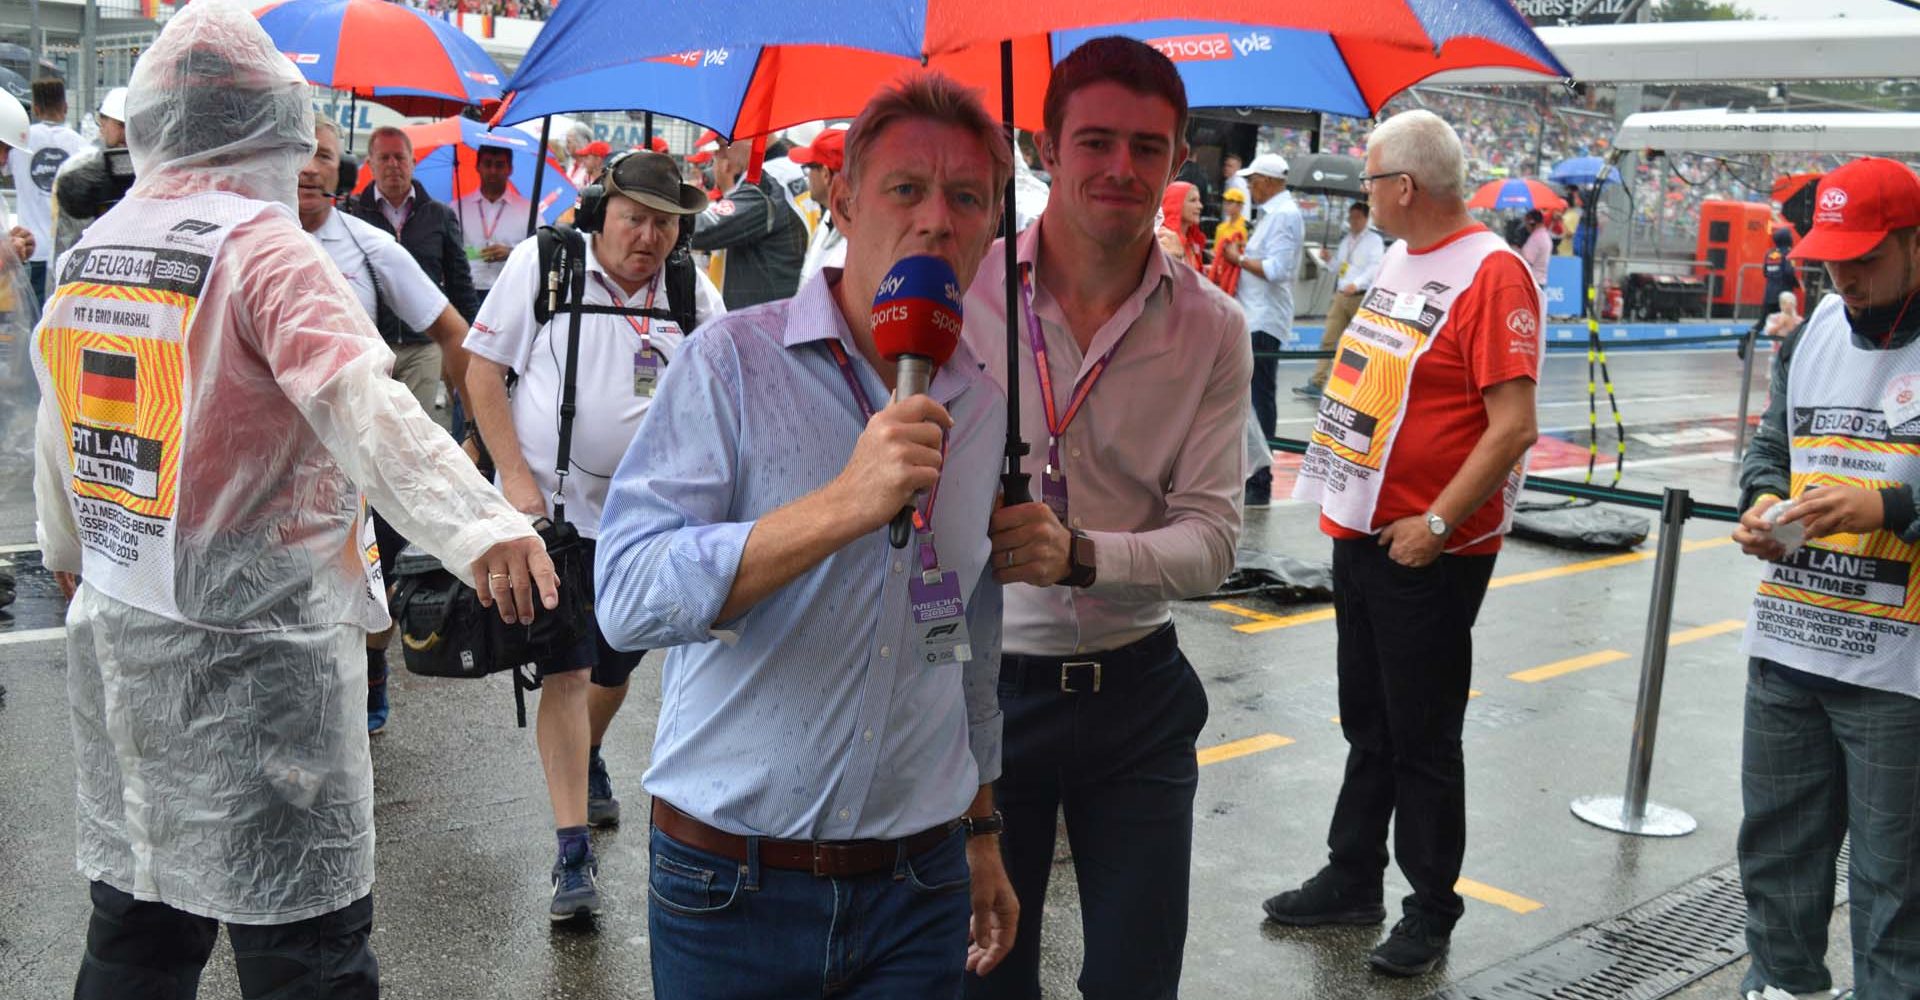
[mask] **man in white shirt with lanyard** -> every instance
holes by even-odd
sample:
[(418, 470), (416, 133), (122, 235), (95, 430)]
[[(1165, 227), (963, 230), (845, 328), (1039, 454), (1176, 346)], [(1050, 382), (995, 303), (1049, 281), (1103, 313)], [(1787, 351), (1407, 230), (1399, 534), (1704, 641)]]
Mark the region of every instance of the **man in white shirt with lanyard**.
[[(574, 219), (587, 238), (585, 308), (599, 310), (581, 316), (576, 403), (566, 500), (567, 516), (593, 550), (612, 473), (632, 441), (659, 385), (690, 331), (682, 326), (704, 323), (726, 312), (718, 290), (702, 274), (692, 273), (692, 302), (674, 303), (671, 288), (674, 268), (692, 268), (676, 245), (681, 227), (706, 206), (706, 194), (681, 182), (676, 164), (664, 154), (632, 150), (610, 159), (598, 182), (585, 189)], [(506, 261), (496, 294), (485, 301), (466, 344), (473, 356), (468, 395), (507, 500), (529, 516), (551, 516), (550, 499), (558, 487), (559, 410), (571, 314), (562, 309), (540, 323), (534, 299), (547, 294), (537, 239), (523, 242)], [(587, 827), (616, 824), (621, 813), (598, 749), (643, 653), (616, 651), (598, 633), (563, 661), (536, 663), (542, 683), (536, 736), (554, 813), (559, 846), (550, 916), (555, 922), (598, 911), (600, 905)], [(504, 383), (509, 370), (520, 376), (510, 400)]]
[(1335, 292), (1326, 317), (1320, 349), (1329, 355), (1320, 360), (1307, 384), (1293, 388), (1294, 395), (1314, 400), (1321, 396), (1332, 367), (1332, 354), (1345, 330), (1357, 311), (1378, 270), (1386, 248), (1381, 234), (1370, 226), (1370, 208), (1366, 201), (1356, 201), (1349, 208), (1348, 229), (1330, 260), (1323, 249), (1319, 251), (1321, 261), (1334, 272), (1336, 284)]
[[(377, 322), (381, 303), (407, 328), (425, 334), (440, 348), (441, 374), (452, 387), (460, 385), (466, 371), (466, 353), (460, 346), (468, 331), (466, 322), (408, 252), (392, 236), (333, 206), (332, 194), (339, 171), (340, 141), (338, 127), (328, 120), (315, 121), (316, 151), (299, 175), (298, 206), (301, 225), (316, 240), (341, 272), (371, 321)], [(383, 730), (389, 717), (387, 648), (391, 629), (368, 636), (368, 732)], [(383, 578), (390, 578), (395, 557), (407, 543), (377, 511), (370, 511), (378, 542)], [(434, 415), (435, 395), (424, 386), (438, 384), (438, 378), (430, 383), (408, 385), (424, 412)]]
[(1817, 188), (1812, 228), (1789, 255), (1795, 261), (1823, 262), (1833, 289), (1775, 355), (1769, 403), (1739, 477), (1747, 510), (1733, 536), (1747, 554), (1765, 559), (1742, 650), (1749, 655), (1741, 777), (1744, 814), (1737, 843), (1752, 964), (1742, 984), (1746, 997), (1822, 995), (1833, 985), (1826, 961), (1836, 859), (1849, 832), (1853, 988), (1861, 999), (1915, 995), (1920, 983), (1916, 858), (1920, 858), (1920, 804), (1913, 787), (1920, 766), (1920, 608), (1920, 521), (1915, 516), (1920, 463), (1920, 180), (1896, 160), (1867, 157), (1828, 172)]
[[(1196, 270), (1170, 264), (1153, 237), (1162, 192), (1186, 157), (1186, 90), (1169, 59), (1140, 41), (1108, 37), (1087, 42), (1055, 67), (1045, 101), (1046, 130), (1035, 138), (1054, 185), (1045, 212), (1019, 239), (1021, 432), (1033, 444), (1037, 501), (1004, 508), (991, 521), (993, 567), (1005, 589), (1005, 652), (999, 687), (1005, 734), (1004, 770), (994, 792), (1006, 818), (1005, 861), (1023, 911), (1014, 948), (998, 971), (968, 981), (969, 998), (1038, 997), (1041, 917), (1055, 850), (1056, 814), (1064, 805), (1079, 883), (1086, 952), (1078, 987), (1087, 998), (1171, 998), (1177, 994), (1186, 934), (1197, 738), (1208, 714), (1201, 680), (1179, 649), (1167, 604), (1211, 591), (1231, 572), (1241, 521), (1251, 352), (1241, 308)], [(1005, 248), (994, 247), (970, 288), (965, 311), (967, 344), (1002, 384), (1007, 381)]]
[(526, 198), (508, 187), (513, 167), (511, 149), (487, 146), (473, 152), (481, 188), (456, 200), (454, 207), (465, 237), (466, 249), (476, 295), (484, 302), (512, 249), (531, 235), (529, 224), (530, 205)]
[[(1253, 350), (1262, 356), (1256, 358), (1250, 382), (1253, 409), (1264, 437), (1271, 441), (1276, 434), (1278, 351), (1296, 339), (1293, 332), (1294, 312), (1293, 288), (1304, 246), (1304, 218), (1291, 193), (1286, 189), (1289, 164), (1279, 153), (1261, 154), (1238, 175), (1248, 180), (1253, 201), (1260, 207), (1253, 231), (1244, 246), (1229, 245), (1224, 251), (1230, 263), (1242, 270), (1235, 296), (1245, 309)], [(1257, 468), (1245, 489), (1245, 504), (1248, 509), (1262, 509), (1271, 505), (1271, 468)]]

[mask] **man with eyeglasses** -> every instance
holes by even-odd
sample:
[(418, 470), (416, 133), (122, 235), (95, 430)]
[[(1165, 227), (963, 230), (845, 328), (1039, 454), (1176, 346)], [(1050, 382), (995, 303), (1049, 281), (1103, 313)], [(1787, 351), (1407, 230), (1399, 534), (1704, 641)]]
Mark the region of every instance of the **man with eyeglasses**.
[(1467, 834), (1461, 733), (1472, 667), (1471, 632), (1523, 479), (1526, 454), (1537, 434), (1534, 403), (1541, 348), (1541, 296), (1524, 261), (1498, 236), (1466, 214), (1464, 152), (1452, 127), (1428, 111), (1399, 114), (1376, 128), (1369, 139), (1366, 177), (1374, 220), (1396, 237), (1353, 319), (1343, 334), (1293, 495), (1321, 506), (1321, 530), (1332, 538), (1340, 718), (1350, 753), (1329, 830), (1329, 864), (1303, 885), (1265, 901), (1268, 919), (1290, 926), (1381, 923), (1389, 824), (1394, 828), (1393, 854), (1413, 891), (1403, 902), (1404, 916), (1369, 956), (1373, 969), (1399, 977), (1425, 974), (1443, 958), (1464, 905), (1456, 890)]
[[(1258, 213), (1253, 232), (1244, 248), (1227, 247), (1228, 260), (1245, 273), (1235, 292), (1246, 313), (1255, 356), (1252, 383), (1252, 400), (1255, 416), (1266, 439), (1271, 440), (1276, 433), (1278, 352), (1283, 344), (1293, 342), (1293, 279), (1298, 272), (1304, 243), (1304, 219), (1287, 186), (1288, 162), (1276, 152), (1257, 155), (1252, 164), (1238, 173), (1247, 181)], [(1262, 464), (1247, 481), (1244, 499), (1247, 510), (1270, 507), (1272, 479), (1271, 468)]]

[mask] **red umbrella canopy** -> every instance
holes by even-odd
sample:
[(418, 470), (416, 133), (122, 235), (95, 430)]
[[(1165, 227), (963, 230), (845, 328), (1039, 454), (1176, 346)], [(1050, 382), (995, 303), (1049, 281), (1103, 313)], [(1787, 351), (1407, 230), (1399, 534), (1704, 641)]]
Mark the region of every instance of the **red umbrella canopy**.
[(386, 105), (408, 116), (451, 115), (464, 106), (476, 106), (500, 98), (504, 72), (472, 39), (450, 23), (389, 0), (280, 0), (253, 11), (263, 28), (310, 83), (346, 91)]
[(1468, 208), (1504, 210), (1538, 209), (1544, 212), (1564, 211), (1568, 204), (1546, 184), (1533, 179), (1508, 179), (1490, 182), (1477, 189), (1467, 203)]

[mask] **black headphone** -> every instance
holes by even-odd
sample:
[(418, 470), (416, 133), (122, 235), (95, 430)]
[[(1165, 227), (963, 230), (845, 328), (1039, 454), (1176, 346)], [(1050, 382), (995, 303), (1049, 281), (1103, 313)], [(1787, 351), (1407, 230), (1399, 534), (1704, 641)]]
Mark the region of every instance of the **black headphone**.
[(611, 192), (605, 179), (621, 161), (632, 154), (633, 150), (624, 150), (606, 159), (601, 172), (580, 193), (574, 216), (574, 227), (582, 233), (601, 233), (605, 222), (608, 199)]

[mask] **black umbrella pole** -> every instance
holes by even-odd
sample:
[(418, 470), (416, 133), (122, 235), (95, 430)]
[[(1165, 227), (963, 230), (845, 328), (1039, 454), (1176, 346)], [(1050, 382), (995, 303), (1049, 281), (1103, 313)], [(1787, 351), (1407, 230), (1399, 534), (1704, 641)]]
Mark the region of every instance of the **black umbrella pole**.
[(654, 117), (652, 111), (645, 111), (643, 121), (643, 137), (642, 148), (651, 150), (654, 133)]
[[(1002, 502), (1008, 506), (1031, 502), (1029, 476), (1021, 471), (1021, 460), (1030, 450), (1021, 437), (1020, 416), (1019, 313), (1021, 302), (1018, 271), (1016, 189), (1014, 173), (1010, 172), (1004, 191), (1003, 210), (1007, 365), (1006, 369), (1007, 433), (1005, 448), (1005, 470), (1002, 476)], [(1011, 39), (1001, 41), (1001, 62), (1003, 118), (1011, 155), (1020, 157), (1014, 123), (1013, 73), (1013, 49)]]
[(536, 149), (535, 174), (529, 210), (528, 230), (530, 234), (539, 232), (539, 208), (545, 171), (548, 145), (550, 139), (551, 115), (543, 116), (538, 148)]

